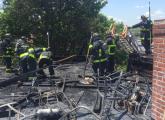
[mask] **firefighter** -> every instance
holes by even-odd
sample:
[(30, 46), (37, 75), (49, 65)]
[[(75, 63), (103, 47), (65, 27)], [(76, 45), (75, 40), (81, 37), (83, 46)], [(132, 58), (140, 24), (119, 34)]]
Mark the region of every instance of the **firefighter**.
[[(24, 44), (23, 44), (20, 42), (18, 42), (16, 46), (18, 48), (15, 48), (16, 52), (16, 53), (19, 57), (19, 61), (20, 65), (21, 68), (23, 73), (32, 72), (30, 71), (35, 71), (36, 69), (37, 64), (36, 61), (35, 49), (34, 49), (33, 45), (28, 43), (27, 40), (28, 39), (24, 39), (27, 41), (25, 42), (29, 44), (28, 45)], [(30, 39), (32, 38), (27, 38)]]
[(34, 45), (34, 41), (35, 37), (33, 34), (30, 34), (27, 40), (27, 44), (28, 42), (29, 46), (33, 46)]
[(146, 17), (146, 16), (142, 15), (141, 18), (142, 21), (141, 22), (137, 24), (132, 26), (132, 28), (140, 27), (141, 29), (140, 38), (141, 36), (141, 42), (145, 49), (145, 53), (148, 54), (152, 53), (151, 52), (150, 48), (150, 44), (152, 40), (151, 41), (152, 35), (152, 21), (147, 19), (149, 18)]
[(89, 51), (93, 48), (93, 43), (100, 40), (100, 38), (98, 33), (94, 33), (88, 47)]
[(106, 62), (106, 57), (105, 52), (103, 48), (103, 45), (101, 40), (96, 40), (98, 41), (93, 42), (93, 45), (90, 51), (90, 55), (92, 55), (92, 58), (93, 62), (92, 67), (94, 71), (95, 74), (98, 75), (103, 76), (105, 72)]
[(17, 60), (18, 58), (19, 63), (19, 67), (18, 71), (19, 73), (21, 69), (22, 71), (22, 73), (24, 73), (28, 72), (27, 64), (27, 60), (25, 59), (28, 57), (23, 56), (23, 52), (24, 54), (26, 52), (28, 47), (26, 43), (26, 38), (22, 36), (20, 39), (18, 39), (15, 45), (15, 53)]
[(98, 33), (94, 33), (92, 39), (92, 44), (95, 42), (100, 40), (99, 34)]
[(39, 69), (40, 69), (38, 73), (43, 77), (47, 77), (46, 76), (43, 70), (43, 68), (46, 66), (44, 65), (48, 66), (49, 70), (49, 74), (50, 76), (54, 75), (54, 70), (52, 64), (52, 54), (50, 50), (45, 48), (43, 48), (43, 52), (41, 52), (41, 53), (38, 60)]
[(4, 60), (6, 68), (6, 72), (8, 73), (12, 72), (12, 66), (11, 68), (12, 64), (12, 57), (14, 54), (14, 52), (11, 46), (8, 46), (6, 49), (4, 56)]
[(6, 72), (8, 73), (12, 72), (12, 67), (11, 69), (12, 63), (12, 57), (14, 54), (14, 52), (12, 48), (11, 41), (11, 35), (10, 34), (6, 34), (5, 37), (4, 41), (5, 43), (4, 48), (4, 52), (3, 57), (4, 63), (6, 67)]
[(31, 47), (29, 48), (28, 49), (28, 63), (29, 71), (35, 71), (37, 67), (36, 57), (35, 52), (35, 48)]
[(29, 72), (28, 65), (28, 59), (29, 55), (28, 57), (28, 52), (24, 52), (20, 54), (19, 57), (20, 61), (18, 62), (20, 62), (20, 66), (22, 70), (22, 73), (26, 73)]
[(21, 69), (22, 74), (23, 73), (27, 73), (28, 71), (28, 51), (27, 53), (28, 46), (25, 44), (23, 44), (22, 39), (19, 39), (16, 44), (15, 48), (15, 52), (19, 60), (19, 65)]
[(113, 72), (114, 71), (115, 63), (115, 49), (116, 51), (115, 39), (111, 32), (107, 32), (106, 43), (106, 52), (107, 60), (106, 71), (108, 74)]
[(15, 45), (15, 51), (16, 55), (17, 55), (24, 51), (28, 49), (28, 45), (26, 44), (27, 40), (28, 39), (24, 36), (23, 36), (19, 39), (18, 39)]
[[(28, 55), (28, 71), (30, 72), (31, 71), (35, 71), (37, 68), (37, 64), (36, 51), (36, 47), (35, 49), (33, 42), (34, 44), (34, 36), (32, 36), (31, 33), (27, 40), (28, 45), (29, 47), (27, 51)], [(36, 73), (32, 74), (35, 75), (35, 74)]]

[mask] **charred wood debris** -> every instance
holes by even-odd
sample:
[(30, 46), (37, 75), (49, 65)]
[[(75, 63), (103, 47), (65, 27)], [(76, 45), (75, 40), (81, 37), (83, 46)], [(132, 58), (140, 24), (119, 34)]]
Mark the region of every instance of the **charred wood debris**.
[[(84, 67), (86, 63), (81, 60), (80, 62), (80, 57), (76, 57), (77, 59), (73, 59), (75, 56), (69, 62), (61, 64), (54, 64), (55, 76), (48, 76), (45, 78), (35, 77), (30, 81), (26, 80), (30, 73), (36, 73), (38, 70), (29, 73), (17, 75), (10, 74), (5, 77), (5, 74), (1, 68), (0, 72), (1, 76), (0, 83), (0, 120), (121, 120), (119, 119), (126, 120), (132, 119), (137, 120), (147, 120), (151, 119), (151, 95), (152, 91), (151, 87), (152, 81), (152, 55), (147, 56), (142, 53), (140, 48), (134, 37), (129, 31), (127, 37), (118, 41), (117, 40), (117, 45), (122, 49), (129, 53), (129, 70), (126, 72), (121, 71), (117, 71), (111, 74), (103, 76), (94, 76), (92, 68), (90, 62), (86, 67), (86, 73), (84, 77)], [(83, 83), (84, 79), (87, 79), (87, 82)]]

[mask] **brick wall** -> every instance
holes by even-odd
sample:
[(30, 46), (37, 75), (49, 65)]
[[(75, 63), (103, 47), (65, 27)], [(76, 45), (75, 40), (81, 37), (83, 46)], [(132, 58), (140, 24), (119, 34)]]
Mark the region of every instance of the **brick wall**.
[(165, 104), (165, 19), (163, 20), (158, 20), (154, 21), (153, 32), (153, 48), (154, 46), (153, 55), (154, 59), (153, 68), (153, 81), (152, 98), (152, 115), (153, 119), (158, 120), (164, 120)]

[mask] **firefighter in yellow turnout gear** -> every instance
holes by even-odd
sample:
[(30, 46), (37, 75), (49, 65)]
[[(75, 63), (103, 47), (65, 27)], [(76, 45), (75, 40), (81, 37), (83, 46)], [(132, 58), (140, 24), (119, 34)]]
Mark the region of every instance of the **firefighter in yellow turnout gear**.
[(6, 72), (8, 73), (12, 72), (12, 67), (11, 69), (12, 63), (12, 58), (14, 54), (14, 52), (12, 48), (11, 40), (12, 40), (11, 36), (8, 32), (5, 36), (4, 40), (3, 41), (3, 46), (2, 47), (3, 51), (2, 49), (3, 57), (4, 64), (6, 68)]
[(22, 48), (18, 49), (17, 53), (19, 57), (20, 62), (20, 66), (22, 70), (23, 74), (24, 73), (30, 72), (36, 70), (36, 64), (37, 66), (36, 62), (36, 58), (34, 54), (34, 48), (29, 48), (27, 51), (25, 48)]
[(52, 54), (48, 49), (44, 48), (43, 49), (43, 50), (40, 55), (38, 59), (38, 61), (39, 69), (40, 69), (38, 73), (42, 76), (45, 77), (46, 77), (45, 72), (44, 74), (43, 68), (46, 66), (48, 66), (49, 70), (49, 75), (52, 75), (50, 76), (54, 75), (54, 70), (52, 64)]
[(103, 44), (101, 40), (100, 39), (93, 42), (93, 43), (89, 45), (90, 50), (90, 54), (92, 57), (93, 62), (92, 67), (94, 71), (94, 72), (96, 75), (100, 75), (103, 76), (105, 74), (106, 62), (107, 59), (106, 58), (105, 52), (103, 48)]
[(132, 26), (132, 28), (135, 28), (140, 27), (141, 29), (140, 35), (141, 39), (141, 42), (145, 49), (145, 53), (147, 54), (151, 54), (151, 51), (150, 44), (152, 41), (152, 21), (147, 19), (149, 18), (146, 17), (146, 16), (142, 15), (141, 18), (142, 21), (141, 22), (137, 24)]
[(14, 51), (13, 51), (11, 46), (8, 46), (7, 48), (6, 46), (6, 50), (3, 56), (5, 67), (6, 65), (6, 72), (8, 73), (12, 72), (12, 67), (11, 69), (12, 63), (12, 56), (14, 55)]
[(106, 50), (107, 62), (106, 71), (108, 74), (113, 72), (114, 71), (115, 63), (115, 54), (116, 48), (115, 39), (111, 33), (109, 33), (107, 34), (106, 45)]
[[(33, 45), (28, 45), (24, 43), (20, 42), (18, 42), (16, 46), (16, 47), (15, 51), (19, 58), (19, 63), (22, 70), (22, 73), (26, 73), (28, 72), (35, 71), (37, 67), (35, 66), (37, 66), (35, 50), (33, 46), (32, 48)], [(22, 40), (27, 43), (27, 39)]]

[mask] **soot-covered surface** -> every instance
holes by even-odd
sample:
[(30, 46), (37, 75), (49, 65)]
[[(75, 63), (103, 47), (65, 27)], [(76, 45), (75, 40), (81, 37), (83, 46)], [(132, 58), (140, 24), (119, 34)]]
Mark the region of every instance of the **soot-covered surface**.
[[(19, 104), (14, 105), (14, 109), (15, 108), (27, 116), (36, 113), (38, 109), (53, 108), (51, 109), (58, 108), (63, 111), (64, 114), (70, 111), (74, 108), (79, 106), (83, 106), (88, 108), (91, 112), (94, 108), (96, 101), (98, 91), (97, 87), (95, 88), (82, 87), (80, 88), (74, 86), (79, 85), (83, 85), (76, 81), (78, 81), (82, 79), (83, 78), (79, 77), (84, 75), (84, 63), (79, 63), (77, 64), (70, 64), (60, 65), (56, 68), (55, 69), (56, 77), (51, 79), (47, 78), (46, 80), (41, 80), (39, 86), (31, 87), (31, 81), (28, 81), (24, 82), (22, 86), (18, 86), (18, 84), (13, 84), (6, 87), (0, 89), (0, 105), (6, 104), (9, 103), (21, 101), (21, 103)], [(97, 115), (100, 117), (104, 120), (109, 120), (104, 117), (108, 114), (110, 115), (112, 119), (116, 119), (121, 114), (122, 110), (118, 111), (112, 108), (107, 114), (107, 112), (112, 102), (106, 99), (105, 95), (104, 100), (102, 108), (102, 115)], [(90, 112), (82, 108), (78, 110), (76, 111), (78, 112), (72, 112), (72, 116), (75, 120), (76, 116), (78, 120), (96, 120), (96, 116), (95, 118), (93, 114), (86, 114)], [(147, 117), (141, 114), (136, 115), (132, 115), (128, 111), (127, 115), (124, 115), (123, 120), (146, 120), (150, 119), (150, 106), (146, 113)], [(51, 87), (50, 82), (51, 80), (58, 82), (62, 81), (66, 85), (68, 81), (72, 81), (70, 86), (71, 87), (66, 87), (61, 85), (59, 86), (61, 87), (55, 87), (60, 85), (58, 85), (57, 84)], [(86, 74), (91, 76), (93, 75), (92, 70), (90, 65), (88, 65), (87, 68)], [(6, 117), (1, 116), (0, 120), (8, 120), (8, 118)], [(30, 117), (26, 119), (24, 120), (38, 119), (34, 117)], [(13, 114), (14, 115), (10, 118), (12, 119), (16, 119), (17, 115)], [(4, 110), (4, 108), (0, 109), (1, 114)], [(101, 94), (104, 95), (104, 90), (103, 92), (101, 89)], [(31, 97), (26, 97), (30, 94)], [(70, 103), (68, 103), (67, 99), (68, 99)], [(67, 118), (70, 120), (72, 118), (70, 117), (71, 118)], [(94, 82), (93, 85), (95, 85)], [(22, 118), (22, 116), (19, 117)]]

